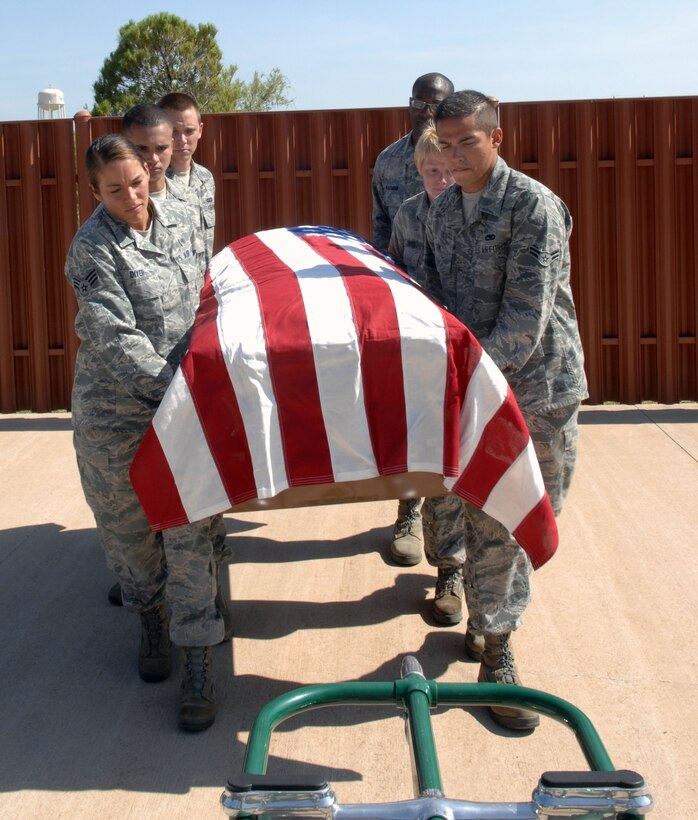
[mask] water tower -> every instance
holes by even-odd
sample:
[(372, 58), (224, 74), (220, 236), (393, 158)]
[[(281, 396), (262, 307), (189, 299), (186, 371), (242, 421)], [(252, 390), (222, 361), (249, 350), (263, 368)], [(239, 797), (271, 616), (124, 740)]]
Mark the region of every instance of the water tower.
[(65, 117), (64, 98), (63, 91), (49, 86), (38, 93), (38, 119), (49, 119)]

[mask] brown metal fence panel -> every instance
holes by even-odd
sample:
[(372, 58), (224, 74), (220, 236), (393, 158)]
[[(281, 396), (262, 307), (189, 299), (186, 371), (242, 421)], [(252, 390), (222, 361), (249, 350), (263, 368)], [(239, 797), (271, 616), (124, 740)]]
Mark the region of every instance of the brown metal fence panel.
[(566, 201), (574, 217), (575, 227), (571, 241), (573, 269), (572, 280), (584, 346), (591, 402), (614, 401), (633, 403), (646, 400), (670, 403), (698, 398), (698, 358), (696, 348), (698, 305), (696, 241), (698, 237), (698, 97), (681, 98), (509, 104), (502, 105), (502, 125), (505, 133), (502, 155), (509, 164), (542, 181)]
[(72, 121), (58, 120), (46, 122), (0, 123), (2, 154), (0, 161), (0, 228), (2, 235), (0, 251), (0, 408), (4, 413), (25, 409), (43, 411), (68, 407), (74, 357), (77, 344), (72, 327), (76, 306), (66, 290), (62, 269), (69, 243), (77, 227), (74, 144)]
[[(563, 198), (572, 212), (575, 226), (571, 243), (573, 268), (572, 279), (586, 359), (592, 403), (698, 400), (698, 357), (696, 347), (698, 312), (698, 97), (502, 104), (503, 156), (510, 165), (542, 181)], [(91, 118), (83, 111), (74, 119), (0, 124), (0, 411), (67, 409), (77, 342), (73, 330), (75, 302), (63, 275), (63, 263), (74, 230), (96, 207), (81, 162), (87, 147), (94, 137), (119, 129), (119, 118)], [(371, 169), (379, 151), (410, 128), (405, 108), (206, 115), (197, 160), (213, 172), (217, 187), (216, 248), (256, 230), (296, 224), (329, 224), (371, 238)]]

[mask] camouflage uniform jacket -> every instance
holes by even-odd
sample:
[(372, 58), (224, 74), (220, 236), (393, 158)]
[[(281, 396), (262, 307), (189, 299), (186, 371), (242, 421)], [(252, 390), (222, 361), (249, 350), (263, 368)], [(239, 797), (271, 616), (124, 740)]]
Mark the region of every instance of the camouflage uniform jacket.
[(414, 162), (414, 146), (412, 142), (412, 131), (385, 148), (378, 156), (375, 162), (372, 180), (373, 218), (373, 244), (383, 252), (387, 252), (393, 219), (403, 201), (423, 190), (423, 182)]
[(185, 188), (197, 195), (201, 208), (203, 227), (205, 233), (207, 257), (209, 261), (213, 254), (215, 223), (215, 183), (212, 173), (204, 167), (192, 161), (188, 187), (178, 181), (172, 168), (168, 168), (166, 175), (171, 182), (181, 188)]
[(421, 285), (425, 286), (424, 267), (426, 220), (430, 205), (426, 192), (422, 192), (404, 201), (394, 218), (388, 251), (388, 255), (392, 258), (395, 264)]
[(158, 405), (186, 349), (198, 304), (203, 277), (201, 237), (192, 223), (190, 209), (175, 200), (150, 201), (154, 212), (150, 238), (145, 238), (124, 223), (114, 219), (101, 204), (77, 232), (68, 251), (65, 272), (77, 298), (78, 310), (75, 326), (80, 342), (75, 369), (72, 403), (74, 428), (142, 433)]
[(432, 203), (427, 220), (425, 270), (428, 290), (469, 327), (506, 377), (522, 409), (537, 413), (572, 404), (587, 396), (582, 349), (570, 284), (569, 238), (573, 223), (566, 205), (546, 187), (522, 173), (510, 169), (502, 159), (498, 158), (470, 223), (465, 225), (460, 186), (451, 186)]
[(208, 248), (206, 226), (203, 210), (198, 196), (194, 188), (184, 186), (175, 180), (166, 177), (166, 199), (176, 200), (185, 204), (190, 212), (191, 218), (201, 238), (201, 246), (204, 250), (202, 260), (202, 264), (206, 270), (210, 261), (211, 255)]

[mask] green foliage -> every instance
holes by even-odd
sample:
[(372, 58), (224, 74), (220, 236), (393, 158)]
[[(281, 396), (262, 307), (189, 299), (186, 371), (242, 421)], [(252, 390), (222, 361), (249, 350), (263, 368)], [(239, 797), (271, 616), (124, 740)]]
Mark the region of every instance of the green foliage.
[(197, 27), (173, 14), (160, 13), (147, 17), (139, 22), (130, 21), (120, 29), (118, 46), (106, 60), (94, 85), (95, 101), (92, 115), (122, 115), (136, 103), (155, 102), (166, 93), (178, 91), (195, 97), (202, 112), (249, 111), (263, 111), (288, 105), (290, 101), (286, 95), (290, 87), (286, 78), (277, 67), (267, 75), (256, 71), (250, 84), (236, 77), (237, 65), (222, 66), (222, 53), (216, 41), (217, 29), (213, 24), (201, 24)]

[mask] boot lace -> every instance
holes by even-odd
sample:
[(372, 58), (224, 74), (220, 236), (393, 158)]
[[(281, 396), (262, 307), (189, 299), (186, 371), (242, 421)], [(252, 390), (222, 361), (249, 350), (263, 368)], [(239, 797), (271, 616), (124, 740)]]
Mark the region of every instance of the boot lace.
[(500, 636), (496, 642), (496, 647), (493, 648), (495, 654), (493, 658), (494, 662), (490, 668), (491, 674), (495, 677), (498, 682), (509, 684), (520, 684), (514, 658), (513, 653), (510, 647), (508, 636)]
[(203, 692), (209, 683), (209, 672), (210, 658), (208, 647), (191, 647), (186, 649), (185, 654), (185, 677), (184, 688), (189, 692), (195, 692), (203, 696), (207, 693)]
[(436, 597), (440, 598), (447, 595), (452, 595), (459, 598), (461, 597), (462, 578), (459, 569), (455, 568), (452, 570), (445, 570), (440, 573), (437, 582)]
[(159, 608), (155, 608), (141, 613), (141, 620), (145, 635), (147, 639), (149, 650), (151, 653), (158, 650), (162, 640), (163, 630), (163, 620)]
[(395, 528), (394, 537), (399, 537), (411, 533), (420, 515), (419, 504), (419, 499), (411, 499), (409, 500), (401, 501), (399, 505), (398, 515), (398, 519), (395, 524)]

